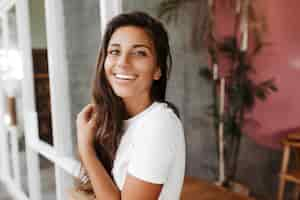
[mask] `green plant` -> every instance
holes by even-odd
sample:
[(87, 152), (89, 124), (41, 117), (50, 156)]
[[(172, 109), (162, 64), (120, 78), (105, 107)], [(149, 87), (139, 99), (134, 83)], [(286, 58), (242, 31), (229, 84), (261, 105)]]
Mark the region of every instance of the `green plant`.
[[(237, 167), (241, 138), (243, 134), (246, 121), (245, 114), (253, 109), (257, 100), (266, 100), (269, 94), (278, 90), (277, 89), (272, 78), (256, 84), (251, 78), (255, 73), (252, 62), (254, 56), (258, 54), (262, 47), (268, 44), (262, 42), (261, 36), (264, 25), (263, 21), (258, 21), (264, 19), (255, 15), (253, 1), (249, 4), (249, 0), (229, 0), (232, 4), (236, 3), (240, 3), (241, 11), (235, 16), (241, 20), (236, 20), (236, 24), (233, 36), (225, 38), (219, 42), (214, 36), (214, 9), (212, 0), (167, 0), (160, 4), (159, 12), (159, 16), (166, 17), (168, 21), (172, 20), (178, 20), (177, 10), (186, 3), (197, 3), (206, 8), (206, 14), (204, 19), (199, 21), (205, 25), (206, 29), (199, 34), (208, 33), (204, 36), (207, 42), (207, 47), (211, 61), (211, 65), (218, 64), (220, 55), (222, 55), (231, 62), (231, 66), (225, 76), (223, 77), (226, 81), (225, 94), (226, 102), (226, 106), (224, 114), (219, 112), (219, 107), (220, 97), (219, 93), (220, 79), (215, 79), (212, 65), (206, 68), (200, 70), (200, 76), (212, 82), (213, 96), (213, 102), (210, 107), (212, 110), (211, 115), (214, 120), (214, 128), (217, 135), (221, 124), (224, 125), (225, 138), (219, 138), (219, 143), (225, 141), (225, 163), (226, 175), (225, 180), (221, 180), (221, 184), (225, 185), (229, 185), (235, 178)], [(240, 24), (245, 18), (250, 25), (250, 31), (252, 31), (254, 38), (254, 47), (251, 53), (240, 47), (237, 35), (238, 35), (241, 26), (245, 24)]]
[[(226, 165), (228, 177), (227, 178), (227, 182), (232, 180), (235, 178), (235, 174), (237, 167), (237, 162), (241, 138), (244, 132), (243, 128), (246, 120), (245, 117), (245, 113), (252, 110), (254, 108), (256, 100), (266, 100), (268, 95), (272, 92), (277, 91), (273, 78), (266, 80), (256, 84), (250, 77), (256, 73), (251, 62), (251, 57), (239, 48), (236, 38), (232, 37), (226, 39), (219, 45), (219, 50), (229, 58), (233, 64), (225, 78), (227, 83), (225, 89), (227, 104), (225, 112), (223, 116), (220, 116), (218, 112), (218, 96), (216, 91), (214, 93), (214, 102), (213, 109), (215, 125), (216, 130), (220, 121), (223, 120), (224, 126), (224, 132), (227, 138), (225, 138), (228, 144), (226, 149), (227, 151), (226, 158), (227, 162)], [(213, 83), (213, 75), (210, 67), (200, 70), (200, 75)], [(217, 90), (217, 83), (216, 81), (214, 89)]]

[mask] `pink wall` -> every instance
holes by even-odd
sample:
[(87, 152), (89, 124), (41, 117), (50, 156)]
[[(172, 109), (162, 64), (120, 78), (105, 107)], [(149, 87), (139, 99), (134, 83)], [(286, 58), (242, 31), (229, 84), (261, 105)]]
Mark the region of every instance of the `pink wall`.
[[(249, 123), (246, 128), (247, 134), (258, 143), (273, 148), (279, 147), (280, 139), (286, 135), (291, 130), (300, 130), (300, 51), (300, 0), (259, 0), (260, 7), (263, 8), (268, 26), (268, 30), (264, 37), (264, 41), (271, 42), (271, 46), (266, 46), (259, 55), (255, 58), (255, 66), (257, 73), (255, 78), (257, 81), (264, 80), (274, 77), (278, 88), (278, 92), (271, 95), (266, 102), (258, 102), (254, 110), (248, 115), (260, 124)], [(228, 12), (228, 6), (223, 0), (219, 0), (218, 11), (221, 11), (218, 17), (218, 30), (219, 36), (230, 35), (232, 28), (232, 13)]]

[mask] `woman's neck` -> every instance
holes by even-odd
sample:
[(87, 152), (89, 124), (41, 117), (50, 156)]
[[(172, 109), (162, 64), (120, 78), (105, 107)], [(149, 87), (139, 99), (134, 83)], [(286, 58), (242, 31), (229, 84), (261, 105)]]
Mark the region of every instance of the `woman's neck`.
[(138, 114), (143, 111), (154, 102), (150, 99), (152, 98), (141, 99), (139, 98), (137, 99), (133, 99), (135, 100), (129, 99), (123, 99), (127, 113), (127, 119), (132, 117)]

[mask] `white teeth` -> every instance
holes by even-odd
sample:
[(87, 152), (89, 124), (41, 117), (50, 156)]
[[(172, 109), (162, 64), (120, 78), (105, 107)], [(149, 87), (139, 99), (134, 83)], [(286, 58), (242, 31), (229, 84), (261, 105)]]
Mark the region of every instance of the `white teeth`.
[(119, 74), (115, 74), (115, 77), (121, 79), (132, 80), (136, 78), (136, 76), (129, 75)]

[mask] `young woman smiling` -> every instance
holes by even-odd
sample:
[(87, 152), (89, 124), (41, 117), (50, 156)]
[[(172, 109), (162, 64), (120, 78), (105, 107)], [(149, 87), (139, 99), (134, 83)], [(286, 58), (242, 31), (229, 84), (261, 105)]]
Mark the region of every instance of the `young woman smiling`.
[(182, 125), (174, 106), (165, 100), (167, 82), (171, 68), (171, 58), (168, 35), (163, 26), (159, 21), (142, 12), (133, 12), (119, 15), (113, 18), (107, 26), (100, 50), (93, 86), (93, 103), (86, 106), (77, 116), (77, 131), (78, 147), (84, 171), (80, 188), (90, 185), (96, 199), (101, 200), (174, 200), (179, 199), (183, 183), (185, 167), (185, 143)]

